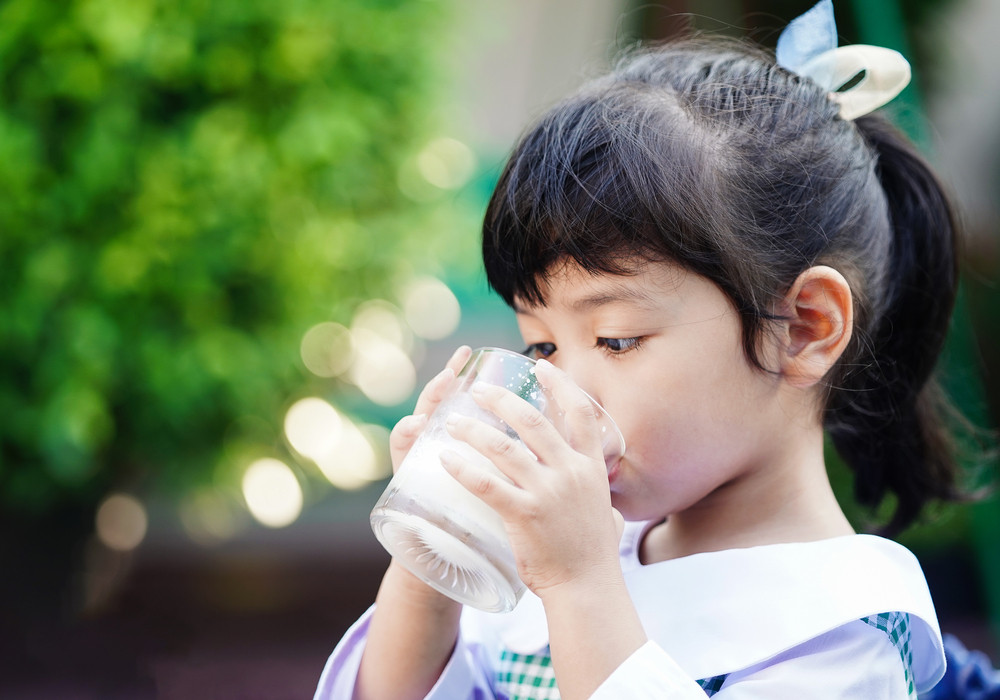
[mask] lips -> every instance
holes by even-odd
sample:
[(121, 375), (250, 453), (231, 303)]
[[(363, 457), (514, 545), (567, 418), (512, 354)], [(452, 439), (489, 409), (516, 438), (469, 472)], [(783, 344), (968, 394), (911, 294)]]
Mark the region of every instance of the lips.
[(609, 484), (613, 484), (621, 472), (621, 458), (617, 458), (611, 463), (607, 465), (607, 469)]

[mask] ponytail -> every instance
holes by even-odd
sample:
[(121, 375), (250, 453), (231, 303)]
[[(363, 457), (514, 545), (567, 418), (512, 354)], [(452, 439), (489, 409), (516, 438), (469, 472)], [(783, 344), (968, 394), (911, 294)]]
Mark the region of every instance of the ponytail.
[(874, 115), (856, 119), (857, 128), (877, 158), (876, 172), (886, 196), (892, 233), (886, 289), (879, 313), (873, 313), (867, 335), (862, 328), (854, 356), (844, 363), (846, 371), (831, 391), (825, 417), (826, 427), (839, 454), (855, 473), (855, 496), (862, 505), (876, 508), (889, 492), (896, 496), (895, 511), (883, 531), (894, 535), (913, 522), (928, 501), (958, 499), (957, 467), (946, 418), (947, 406), (933, 373), (945, 340), (957, 290), (957, 228), (952, 208), (937, 178), (915, 148), (885, 120)]

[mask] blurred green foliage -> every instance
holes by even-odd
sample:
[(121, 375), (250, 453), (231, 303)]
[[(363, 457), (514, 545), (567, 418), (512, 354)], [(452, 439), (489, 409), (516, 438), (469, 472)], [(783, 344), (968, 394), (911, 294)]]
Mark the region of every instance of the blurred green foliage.
[(455, 240), (471, 239), (468, 221), (440, 201), (418, 204), (405, 198), (396, 183), (401, 166), (436, 133), (436, 88), (443, 78), (437, 39), (449, 26), (446, 0), (289, 0), (285, 2), (184, 0), (11, 0), (0, 4), (0, 410), (0, 503), (41, 513), (65, 501), (93, 501), (114, 483), (173, 490), (218, 477), (233, 460), (233, 445), (274, 442), (288, 397), (310, 380), (298, 360), (298, 341), (315, 322), (346, 319), (359, 300), (390, 294), (408, 270), (444, 265), (461, 254)]

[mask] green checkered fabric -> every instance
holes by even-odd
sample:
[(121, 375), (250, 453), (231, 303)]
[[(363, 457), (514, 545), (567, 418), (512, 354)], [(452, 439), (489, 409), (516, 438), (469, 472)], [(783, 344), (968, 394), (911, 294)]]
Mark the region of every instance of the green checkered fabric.
[(888, 612), (862, 618), (861, 621), (884, 632), (892, 643), (898, 649), (903, 664), (905, 676), (908, 688), (909, 697), (917, 698), (913, 680), (912, 668), (913, 662), (911, 646), (910, 621), (909, 614), (900, 612)]
[[(559, 700), (560, 696), (547, 647), (542, 653), (533, 655), (524, 655), (502, 650), (497, 676), (497, 686), (498, 696), (516, 700)], [(709, 698), (720, 690), (727, 677), (723, 675), (697, 681), (705, 691)]]
[(531, 655), (524, 655), (511, 652), (506, 649), (502, 651), (497, 674), (497, 693), (512, 700), (559, 700), (560, 696), (547, 647), (543, 653)]
[(728, 675), (715, 676), (715, 677), (698, 680), (697, 682), (706, 693), (709, 698), (715, 695), (722, 687)]

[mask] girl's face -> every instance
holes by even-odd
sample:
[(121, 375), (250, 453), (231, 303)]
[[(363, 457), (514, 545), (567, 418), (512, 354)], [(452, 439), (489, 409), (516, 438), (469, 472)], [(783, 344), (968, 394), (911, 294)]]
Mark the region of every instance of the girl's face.
[[(685, 510), (722, 492), (721, 487), (747, 477), (781, 456), (783, 429), (790, 420), (779, 399), (781, 381), (777, 376), (751, 366), (742, 349), (740, 318), (725, 295), (711, 281), (669, 263), (648, 263), (638, 267), (634, 275), (593, 275), (571, 262), (555, 267), (543, 286), (546, 306), (517, 305), (517, 318), (522, 336), (537, 357), (545, 357), (565, 371), (612, 415), (625, 437), (627, 452), (622, 460), (608, 469), (613, 504), (629, 520), (655, 520)], [(767, 367), (769, 355), (766, 347), (760, 356)]]

